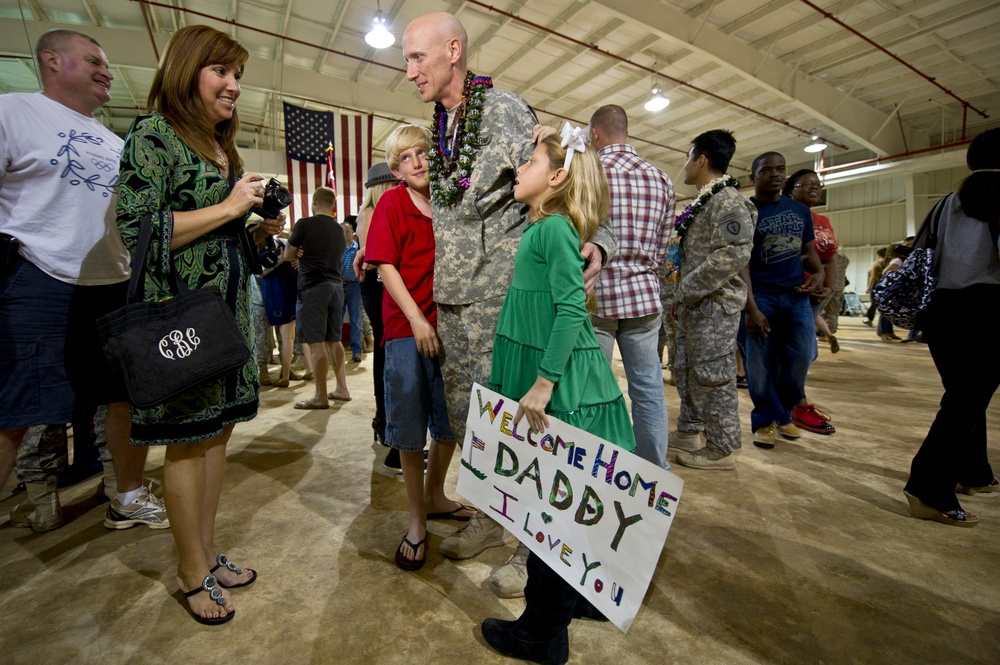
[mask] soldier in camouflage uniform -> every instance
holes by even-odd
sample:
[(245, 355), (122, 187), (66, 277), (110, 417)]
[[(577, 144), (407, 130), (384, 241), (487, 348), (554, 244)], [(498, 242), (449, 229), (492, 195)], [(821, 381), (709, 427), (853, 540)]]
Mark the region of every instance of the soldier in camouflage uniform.
[[(407, 63), (407, 78), (416, 85), (423, 101), (435, 104), (434, 144), (430, 154), (433, 224), (436, 248), (433, 296), (438, 306), (438, 333), (443, 347), (441, 365), (451, 426), (457, 440), (463, 441), (473, 381), (487, 386), (492, 362), (493, 337), (503, 301), (512, 279), (516, 250), (527, 220), (523, 206), (513, 199), (515, 169), (532, 154), (538, 119), (525, 101), (513, 93), (494, 88), (487, 77), (474, 77), (467, 69), (467, 35), (461, 23), (447, 11), (419, 16), (408, 25), (403, 38), (403, 53)], [(480, 511), (463, 530), (443, 540), (440, 550), (447, 557), (461, 560), (514, 539), (499, 525)], [(495, 593), (504, 597), (523, 596), (527, 550), (519, 551), (488, 580)], [(614, 253), (615, 243), (607, 222), (582, 252), (588, 258), (584, 276), (589, 288), (596, 280), (603, 260)], [(465, 110), (481, 104), (478, 123), (471, 114), (473, 131), (465, 131)], [(448, 155), (458, 156), (464, 147), (471, 155), (471, 163), (453, 163)]]
[[(684, 183), (700, 187), (699, 196), (678, 219), (677, 231), (681, 238), (680, 280), (675, 295), (678, 318), (677, 353), (674, 368), (676, 384), (681, 401), (677, 434), (670, 438), (680, 464), (699, 469), (735, 469), (734, 451), (742, 446), (736, 382), (735, 338), (746, 296), (746, 285), (738, 275), (750, 260), (756, 216), (755, 206), (738, 192), (738, 182), (725, 174), (735, 149), (735, 138), (726, 130), (710, 130), (694, 139), (684, 170)], [(701, 446), (699, 430), (703, 430), (707, 445)]]

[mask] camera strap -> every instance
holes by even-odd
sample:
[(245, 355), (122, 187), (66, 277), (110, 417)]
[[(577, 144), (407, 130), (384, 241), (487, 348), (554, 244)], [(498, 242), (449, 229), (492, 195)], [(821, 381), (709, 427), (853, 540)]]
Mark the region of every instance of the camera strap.
[[(261, 275), (263, 271), (263, 267), (260, 261), (256, 246), (246, 227), (246, 217), (241, 217), (229, 223), (234, 225), (234, 231), (238, 241), (240, 251), (248, 268), (253, 275)], [(230, 164), (228, 177), (231, 192), (235, 185), (235, 172), (233, 166)]]

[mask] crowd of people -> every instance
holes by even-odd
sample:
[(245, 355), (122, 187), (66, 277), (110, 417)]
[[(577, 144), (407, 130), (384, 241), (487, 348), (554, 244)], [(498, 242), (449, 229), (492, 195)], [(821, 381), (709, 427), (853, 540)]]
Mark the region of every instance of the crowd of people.
[[(823, 194), (820, 176), (810, 169), (787, 175), (785, 157), (770, 150), (753, 160), (749, 199), (728, 172), (737, 139), (725, 129), (707, 131), (692, 139), (682, 177), (698, 196), (675, 217), (674, 184), (628, 143), (628, 115), (619, 105), (600, 106), (585, 128), (541, 126), (527, 102), (467, 69), (468, 35), (454, 15), (435, 12), (412, 20), (402, 38), (408, 78), (435, 112), (432, 129), (402, 124), (386, 140), (386, 161), (371, 168), (356, 226), (335, 221), (335, 192), (323, 187), (313, 193), (311, 217), (297, 220), (268, 275), (258, 279), (259, 254), (284, 227), (284, 215), (263, 208), (264, 175), (245, 169), (238, 146), (240, 81), (249, 52), (226, 33), (198, 24), (174, 32), (156, 70), (146, 107), (122, 141), (92, 117), (109, 99), (112, 76), (101, 45), (81, 33), (57, 29), (41, 36), (35, 51), (42, 87), (40, 93), (0, 95), (0, 231), (5, 250), (0, 271), (0, 344), (6, 351), (0, 420), (0, 485), (17, 462), (28, 495), (11, 513), (11, 523), (44, 531), (61, 525), (54, 470), (66, 460), (56, 433), (68, 422), (103, 432), (108, 528), (170, 528), (177, 551), (176, 582), (195, 621), (222, 624), (237, 614), (231, 590), (254, 584), (258, 571), (234, 564), (216, 542), (216, 515), (225, 483), (226, 445), (236, 424), (256, 417), (261, 383), (285, 387), (294, 379), (292, 348), (301, 343), (315, 391), (294, 408), (319, 411), (349, 399), (342, 331), (345, 308), (351, 317), (351, 362), (362, 361), (362, 302), (374, 335), (374, 439), (389, 447), (406, 487), (409, 520), (393, 561), (406, 572), (420, 569), (427, 557), (427, 519), (466, 523), (439, 545), (443, 556), (460, 561), (515, 539), (483, 511), (447, 496), (444, 486), (457, 442), (463, 441), (472, 384), (478, 381), (518, 402), (514, 422), (544, 433), (554, 416), (667, 469), (669, 440), (680, 465), (701, 470), (734, 470), (742, 439), (736, 377), (745, 376), (753, 406), (750, 419), (753, 444), (767, 450), (806, 431), (832, 435), (835, 427), (806, 397), (806, 381), (820, 330), (834, 354), (845, 267), (829, 220), (813, 211)], [(993, 355), (979, 348), (1000, 321), (989, 303), (1000, 297), (997, 194), (1000, 130), (977, 136), (968, 150), (969, 179), (944, 201), (935, 255), (938, 289), (919, 326), (946, 387), (941, 409), (913, 462), (905, 493), (912, 516), (966, 528), (977, 523), (956, 496), (1000, 490), (987, 457), (985, 410), (1000, 381)], [(268, 355), (254, 354), (240, 368), (151, 408), (129, 405), (124, 387), (99, 353), (95, 317), (124, 305), (131, 260), (143, 229), (153, 237), (141, 291), (149, 303), (170, 296), (169, 270), (190, 288), (219, 287), (250, 349), (258, 345), (263, 318), (279, 331), (281, 370), (276, 382), (267, 375)], [(485, 640), (502, 654), (542, 663), (567, 662), (570, 621), (605, 617), (523, 544), (487, 583), (499, 597), (525, 597), (525, 609), (517, 620), (484, 619)], [(666, 345), (681, 406), (670, 434), (660, 363)], [(143, 477), (146, 450), (165, 445), (162, 501)], [(616, 344), (624, 366), (631, 413), (610, 366)], [(887, 271), (903, 263), (896, 245), (886, 253)], [(971, 325), (988, 328), (975, 344), (965, 334)], [(265, 211), (257, 226), (247, 227), (250, 211)], [(88, 160), (51, 158), (85, 152)]]

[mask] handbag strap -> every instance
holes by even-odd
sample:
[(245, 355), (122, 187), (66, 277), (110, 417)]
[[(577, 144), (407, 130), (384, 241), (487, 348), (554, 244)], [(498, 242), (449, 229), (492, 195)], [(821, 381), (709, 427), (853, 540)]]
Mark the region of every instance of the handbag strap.
[[(127, 303), (143, 302), (144, 278), (148, 268), (148, 257), (154, 230), (153, 213), (148, 213), (140, 219), (140, 231), (136, 251), (133, 258), (132, 271), (129, 284)], [(169, 256), (170, 249), (161, 242), (161, 252), (165, 251), (168, 255), (168, 261), (158, 261), (156, 265), (164, 265), (168, 267), (163, 277), (175, 293), (188, 290), (187, 284), (178, 281)]]
[(941, 216), (944, 210), (946, 201), (949, 201), (950, 195), (939, 200), (925, 218), (914, 240), (913, 247), (918, 248), (935, 249), (937, 240), (937, 233)]

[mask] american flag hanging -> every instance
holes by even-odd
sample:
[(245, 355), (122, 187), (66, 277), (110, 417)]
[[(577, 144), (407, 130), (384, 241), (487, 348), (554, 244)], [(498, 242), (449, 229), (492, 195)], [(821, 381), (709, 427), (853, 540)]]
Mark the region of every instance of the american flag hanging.
[(328, 186), (333, 174), (323, 172), (333, 162), (333, 154), (326, 151), (334, 139), (334, 116), (333, 112), (315, 111), (284, 103), (286, 155), (286, 165), (288, 177), (288, 187), (294, 200), (286, 213), (292, 224), (299, 219), (310, 215), (311, 194), (320, 186)]
[(286, 163), (289, 187), (294, 199), (287, 216), (293, 221), (311, 214), (310, 205), (312, 192), (318, 187), (327, 186), (335, 190), (338, 198), (337, 209), (338, 220), (357, 212), (363, 197), (365, 180), (371, 163), (371, 149), (373, 129), (373, 115), (351, 116), (311, 110), (284, 103), (286, 148)]
[(371, 164), (373, 124), (373, 115), (359, 116), (338, 115), (335, 123), (336, 139), (334, 144), (335, 160), (336, 190), (338, 198), (338, 218), (343, 220), (346, 215), (357, 214), (364, 195), (364, 183)]

